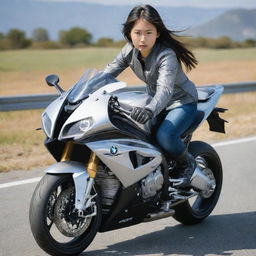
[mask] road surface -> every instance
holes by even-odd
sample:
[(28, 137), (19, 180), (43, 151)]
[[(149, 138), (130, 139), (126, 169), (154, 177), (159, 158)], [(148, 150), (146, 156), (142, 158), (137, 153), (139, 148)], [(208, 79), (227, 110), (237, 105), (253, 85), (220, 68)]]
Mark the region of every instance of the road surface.
[[(203, 223), (193, 226), (183, 226), (170, 217), (165, 219), (104, 233), (99, 233), (93, 242), (81, 256), (105, 256), (109, 255), (132, 256), (156, 256), (160, 255), (199, 256), (219, 255), (246, 256), (256, 256), (256, 148), (256, 136), (245, 140), (216, 144), (215, 147), (223, 161), (224, 176), (223, 189), (218, 203), (214, 211)], [(30, 199), (36, 184), (35, 180), (27, 180), (43, 175), (43, 171), (23, 172), (19, 171), (6, 174), (0, 174), (0, 202), (1, 206), (0, 213), (0, 256), (43, 256), (47, 255), (38, 247), (31, 234), (28, 219), (28, 212)]]

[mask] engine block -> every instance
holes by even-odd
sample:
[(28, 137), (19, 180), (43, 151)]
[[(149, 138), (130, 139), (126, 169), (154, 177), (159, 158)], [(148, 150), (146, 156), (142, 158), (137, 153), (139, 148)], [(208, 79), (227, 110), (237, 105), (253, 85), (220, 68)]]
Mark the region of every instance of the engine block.
[(142, 195), (144, 199), (149, 198), (155, 196), (158, 191), (162, 188), (164, 180), (162, 173), (160, 170), (160, 167), (158, 167), (155, 171), (149, 174), (146, 178), (142, 180), (141, 185), (142, 183)]

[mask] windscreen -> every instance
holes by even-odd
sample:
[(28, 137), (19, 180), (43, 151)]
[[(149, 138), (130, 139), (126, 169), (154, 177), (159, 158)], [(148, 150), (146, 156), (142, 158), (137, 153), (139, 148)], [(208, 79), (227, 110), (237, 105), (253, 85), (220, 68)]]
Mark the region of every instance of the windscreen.
[(112, 76), (112, 75), (95, 70), (86, 70), (85, 72), (80, 79), (75, 85), (72, 89), (70, 95), (69, 93), (68, 99), (69, 103), (73, 104), (86, 98), (91, 94), (100, 88), (108, 84), (117, 82), (119, 81)]

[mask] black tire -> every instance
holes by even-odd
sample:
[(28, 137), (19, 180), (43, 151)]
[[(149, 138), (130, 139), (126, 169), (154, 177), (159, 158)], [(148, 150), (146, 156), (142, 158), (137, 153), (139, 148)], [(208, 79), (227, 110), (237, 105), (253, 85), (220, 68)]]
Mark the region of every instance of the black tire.
[(222, 186), (222, 181), (223, 177), (222, 170), (222, 165), (219, 157), (216, 151), (209, 144), (199, 141), (195, 141), (190, 143), (188, 151), (195, 157), (200, 156), (206, 161), (208, 166), (211, 170), (214, 176), (216, 183), (216, 187), (213, 194), (209, 198), (205, 198), (198, 196), (193, 204), (188, 201), (183, 202), (185, 203), (180, 204), (175, 207), (175, 213), (174, 218), (181, 223), (187, 225), (191, 225), (199, 223), (203, 221), (207, 217), (208, 217), (213, 210), (219, 198)]
[[(50, 255), (59, 256), (63, 256), (78, 255), (87, 248), (92, 241), (96, 234), (98, 230), (99, 226), (101, 222), (101, 206), (100, 202), (99, 195), (94, 198), (97, 209), (97, 214), (90, 219), (89, 225), (87, 229), (80, 235), (72, 238), (69, 237), (70, 241), (59, 242), (52, 236), (51, 232), (51, 228), (55, 225), (49, 216), (52, 216), (49, 209), (55, 209), (53, 206), (50, 208), (49, 203), (52, 199), (51, 198), (58, 194), (53, 191), (57, 191), (62, 188), (66, 189), (70, 189), (70, 187), (74, 186), (72, 175), (69, 174), (57, 175), (46, 174), (41, 180), (37, 186), (32, 197), (30, 207), (29, 217), (31, 229), (34, 237), (39, 246)], [(48, 224), (50, 219), (51, 224)]]

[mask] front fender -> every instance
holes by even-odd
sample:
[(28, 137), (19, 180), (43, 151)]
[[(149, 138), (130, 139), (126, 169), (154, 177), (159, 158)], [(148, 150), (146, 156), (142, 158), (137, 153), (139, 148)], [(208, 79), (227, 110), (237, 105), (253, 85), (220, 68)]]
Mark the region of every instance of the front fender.
[(84, 164), (79, 162), (73, 161), (62, 161), (64, 162), (59, 162), (55, 164), (54, 164), (46, 169), (45, 172), (49, 174), (72, 174), (75, 186), (75, 207), (79, 210), (80, 210), (84, 209), (84, 205), (86, 201), (86, 199), (90, 178)]

